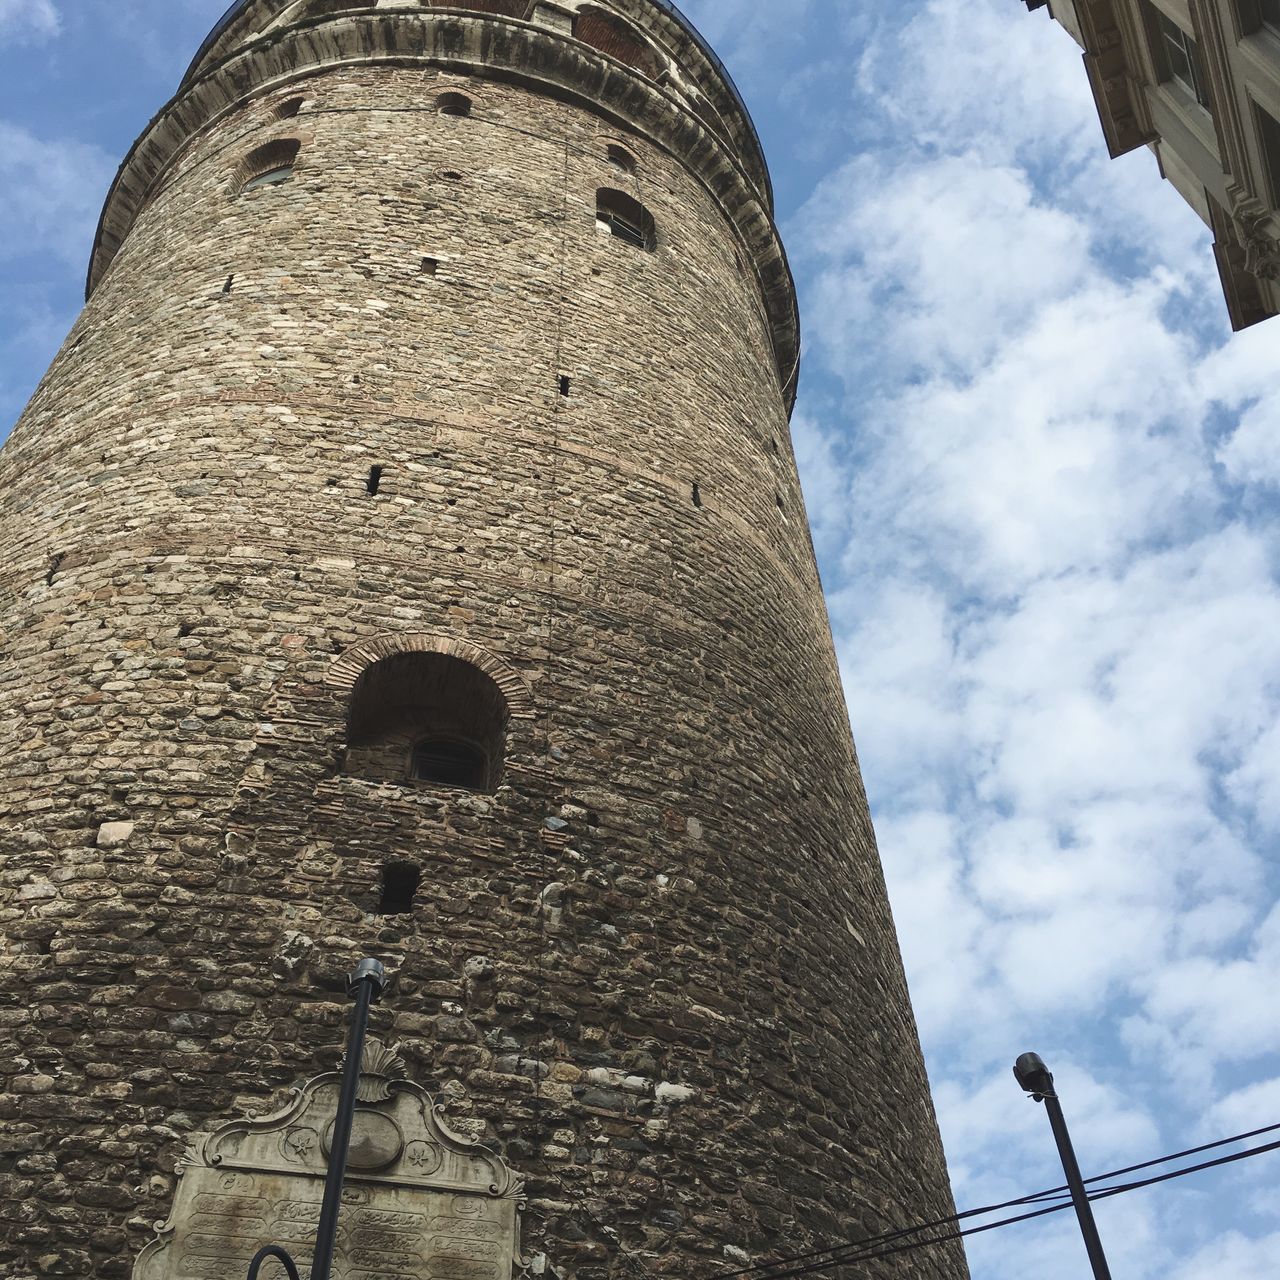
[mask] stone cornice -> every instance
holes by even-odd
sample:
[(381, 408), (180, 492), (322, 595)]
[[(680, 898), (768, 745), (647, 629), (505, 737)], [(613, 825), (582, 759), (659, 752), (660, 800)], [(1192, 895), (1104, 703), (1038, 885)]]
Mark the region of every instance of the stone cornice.
[(1116, 158), (1153, 140), (1155, 135), (1134, 69), (1134, 60), (1131, 49), (1132, 35), (1126, 36), (1122, 7), (1113, 0), (1081, 0), (1075, 6), (1085, 45), (1084, 63), (1096, 103), (1109, 154)]
[(634, 130), (677, 157), (715, 197), (749, 249), (766, 305), (778, 374), (788, 406), (794, 403), (799, 361), (799, 320), (793, 279), (767, 201), (730, 149), (671, 93), (643, 78), (625, 65), (568, 37), (522, 21), (444, 11), (392, 11), (317, 18), (274, 32), (238, 49), (185, 84), (136, 141), (115, 179), (99, 222), (86, 289), (91, 294), (176, 158), (194, 138), (257, 95), (332, 68), (369, 64), (432, 65), (477, 76), (503, 79), (576, 102)]
[[(740, 151), (739, 159), (763, 189), (772, 213), (773, 192), (759, 137), (743, 98), (723, 62), (672, 0), (549, 0), (527, 0), (533, 15), (540, 8), (554, 7), (569, 14), (583, 7), (606, 6), (637, 26), (646, 38), (661, 46), (663, 54), (685, 74), (690, 74), (703, 92), (707, 93), (713, 109), (728, 125), (729, 136)], [(184, 76), (184, 84), (208, 65), (228, 57), (239, 45), (251, 42), (255, 31), (262, 32), (301, 0), (235, 0), (207, 37)], [(329, 7), (330, 17), (340, 12), (375, 8), (375, 0), (333, 0)], [(429, 10), (434, 0), (406, 0), (406, 5), (417, 2)], [(462, 8), (466, 0), (450, 0)], [(387, 7), (398, 10), (398, 2)]]

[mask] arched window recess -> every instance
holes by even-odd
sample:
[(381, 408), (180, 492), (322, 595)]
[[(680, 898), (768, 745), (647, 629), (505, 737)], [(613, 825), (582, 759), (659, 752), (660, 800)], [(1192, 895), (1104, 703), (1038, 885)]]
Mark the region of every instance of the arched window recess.
[(293, 175), (301, 144), (298, 139), (277, 139), (254, 150), (241, 163), (237, 176), (237, 188), (243, 193), (264, 187), (281, 184), (289, 180)]
[(401, 782), (488, 792), (495, 790), (501, 779), (509, 710), (505, 695), (492, 677), (463, 659), (441, 653), (416, 651), (395, 654), (372, 664), (358, 678), (352, 690), (348, 714), (348, 746), (344, 773), (381, 782)]
[(466, 117), (470, 115), (472, 110), (472, 99), (465, 94), (450, 91), (442, 93), (436, 98), (436, 106), (439, 114), (458, 117)]
[(606, 229), (615, 237), (633, 246), (652, 252), (656, 249), (657, 237), (655, 220), (648, 210), (638, 201), (626, 193), (612, 188), (600, 188), (597, 193), (597, 223), (602, 229)]

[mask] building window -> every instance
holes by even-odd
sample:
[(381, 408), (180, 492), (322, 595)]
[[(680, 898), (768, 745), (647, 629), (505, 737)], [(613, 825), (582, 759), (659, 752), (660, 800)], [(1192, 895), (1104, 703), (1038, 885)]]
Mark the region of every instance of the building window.
[(285, 182), (292, 178), (301, 143), (295, 139), (278, 139), (251, 152), (241, 164), (238, 176), (238, 186), (242, 193)]
[(1148, 26), (1153, 38), (1153, 52), (1157, 68), (1162, 80), (1175, 80), (1206, 110), (1211, 109), (1211, 100), (1201, 52), (1198, 44), (1190, 35), (1147, 0), (1145, 7)]
[(440, 114), (461, 117), (470, 116), (472, 107), (472, 100), (464, 94), (453, 92), (448, 92), (440, 94), (436, 101), (437, 108)]
[(489, 766), (483, 749), (471, 743), (448, 738), (431, 737), (414, 744), (410, 761), (410, 777), (419, 781), (425, 781), (477, 790), (485, 789)]
[(606, 157), (610, 165), (628, 174), (636, 173), (637, 162), (634, 156), (625, 148), (616, 144), (608, 144), (606, 150)]
[(299, 113), (304, 102), (303, 97), (293, 97), (278, 104), (275, 109), (275, 118), (281, 120), (296, 117)]
[(1254, 113), (1258, 128), (1265, 163), (1269, 200), (1272, 208), (1280, 208), (1280, 123), (1269, 113), (1254, 103)]
[(1280, 0), (1238, 0), (1238, 8), (1242, 32), (1246, 34), (1255, 34), (1265, 25), (1271, 28), (1276, 35), (1280, 35)]
[(459, 658), (439, 653), (408, 652), (392, 655), (366, 668), (353, 687), (348, 715), (348, 747), (343, 771), (349, 775), (384, 782), (407, 781), (479, 791), (493, 791), (500, 781), (509, 713), (506, 699), (496, 682), (479, 668)]
[(421, 869), (414, 864), (403, 862), (392, 862), (382, 866), (381, 891), (377, 912), (384, 915), (413, 913), (414, 899), (421, 882)]
[(609, 230), (612, 235), (636, 247), (652, 252), (656, 247), (656, 225), (650, 212), (635, 199), (623, 192), (608, 188), (600, 188), (597, 194), (597, 221), (601, 227)]

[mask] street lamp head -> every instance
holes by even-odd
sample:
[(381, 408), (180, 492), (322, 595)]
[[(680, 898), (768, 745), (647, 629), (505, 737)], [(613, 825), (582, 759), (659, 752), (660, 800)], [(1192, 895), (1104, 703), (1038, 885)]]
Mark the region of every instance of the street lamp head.
[(1053, 1083), (1053, 1076), (1039, 1055), (1034, 1053), (1025, 1053), (1018, 1058), (1013, 1068), (1016, 1079), (1023, 1090), (1032, 1095), (1035, 1101), (1042, 1101), (1045, 1096), (1054, 1096)]
[(362, 984), (369, 983), (371, 990), (369, 1003), (376, 1003), (385, 991), (388, 981), (384, 966), (378, 960), (366, 958), (360, 961), (353, 972), (347, 976), (348, 995), (355, 995)]

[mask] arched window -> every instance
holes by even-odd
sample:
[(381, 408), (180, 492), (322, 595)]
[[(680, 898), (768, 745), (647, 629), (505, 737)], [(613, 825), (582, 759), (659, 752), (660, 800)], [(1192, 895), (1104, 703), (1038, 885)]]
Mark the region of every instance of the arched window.
[(406, 781), (492, 792), (500, 781), (509, 713), (506, 699), (496, 682), (477, 667), (457, 657), (433, 652), (405, 652), (387, 657), (366, 668), (353, 687), (348, 716), (348, 745), (345, 773), (378, 781)]
[(472, 100), (464, 94), (453, 92), (446, 92), (439, 95), (435, 103), (440, 114), (454, 116), (465, 117), (470, 115), (472, 107)]
[(614, 15), (595, 8), (583, 8), (577, 15), (574, 25), (575, 38), (622, 62), (650, 79), (656, 79), (659, 69), (657, 56), (636, 30)]
[(278, 104), (275, 109), (275, 118), (281, 120), (296, 117), (299, 113), (304, 101), (303, 97), (292, 97)]
[(648, 210), (634, 198), (619, 190), (608, 188), (600, 188), (597, 194), (597, 218), (599, 225), (609, 230), (612, 235), (634, 246), (652, 252), (656, 247), (656, 224)]
[(241, 191), (247, 191), (288, 181), (292, 176), (301, 144), (298, 139), (278, 139), (258, 148), (249, 154), (241, 164), (238, 175), (238, 186)]
[(637, 168), (636, 158), (625, 148), (617, 144), (608, 144), (606, 148), (606, 157), (609, 164), (623, 172), (630, 174), (635, 173)]

